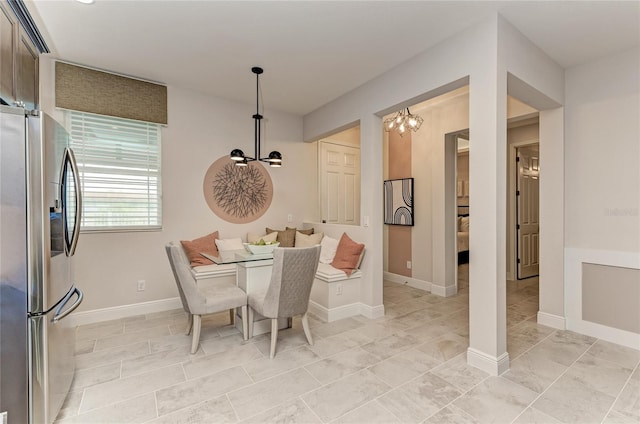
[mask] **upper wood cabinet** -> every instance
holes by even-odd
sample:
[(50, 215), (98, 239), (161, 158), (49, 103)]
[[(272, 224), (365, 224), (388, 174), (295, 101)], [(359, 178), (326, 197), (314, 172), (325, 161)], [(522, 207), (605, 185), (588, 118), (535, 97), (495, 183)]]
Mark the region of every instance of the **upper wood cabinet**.
[(0, 0), (0, 98), (3, 103), (11, 105), (22, 105), (28, 109), (37, 109), (39, 105), (39, 52), (30, 38), (21, 26), (16, 16), (5, 0)]
[(6, 3), (0, 2), (0, 98), (7, 104), (13, 105), (16, 100), (15, 64), (18, 28), (19, 26), (17, 19)]
[(27, 109), (35, 109), (39, 108), (39, 55), (36, 47), (24, 31), (20, 28), (18, 35), (18, 45), (16, 51), (17, 55), (16, 68), (16, 80), (17, 100), (22, 102)]

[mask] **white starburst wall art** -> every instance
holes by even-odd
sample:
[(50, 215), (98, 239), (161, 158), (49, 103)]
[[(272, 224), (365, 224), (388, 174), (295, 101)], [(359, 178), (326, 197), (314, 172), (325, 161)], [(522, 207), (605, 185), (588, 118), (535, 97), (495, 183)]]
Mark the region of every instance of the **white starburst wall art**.
[(203, 182), (203, 191), (206, 202), (211, 210), (218, 216), (227, 222), (236, 223), (246, 223), (254, 221), (263, 215), (268, 209), (271, 203), (273, 195), (273, 187), (271, 179), (263, 165), (258, 162), (252, 162), (244, 167), (237, 167), (228, 156), (224, 156), (214, 162), (208, 169)]

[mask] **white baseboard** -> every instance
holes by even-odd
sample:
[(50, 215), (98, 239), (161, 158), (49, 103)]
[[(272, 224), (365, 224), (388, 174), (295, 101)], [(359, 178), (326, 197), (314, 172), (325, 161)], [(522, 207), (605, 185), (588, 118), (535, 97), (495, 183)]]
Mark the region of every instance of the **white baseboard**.
[[(179, 297), (160, 300), (87, 311), (77, 312), (69, 316), (70, 324), (73, 326), (83, 325), (141, 315), (177, 309), (182, 309), (182, 304)], [(330, 310), (310, 300), (309, 305), (309, 312), (328, 322), (334, 321), (345, 318), (361, 315), (371, 319), (379, 318), (384, 316), (384, 305), (379, 305), (374, 307), (360, 303), (355, 303), (335, 308)]]
[(183, 308), (180, 297), (166, 299), (139, 303), (114, 307), (85, 311), (73, 313), (69, 316), (70, 322), (73, 326), (83, 325), (135, 316), (164, 311)]
[(309, 312), (321, 319), (327, 322), (330, 322), (359, 315), (362, 315), (371, 319), (379, 318), (384, 316), (384, 306), (380, 305), (373, 307), (364, 304), (360, 302), (329, 309), (313, 301), (309, 301)]
[(469, 347), (467, 351), (467, 362), (468, 364), (488, 373), (489, 375), (497, 376), (509, 370), (509, 355), (507, 351), (498, 357), (492, 356), (478, 350)]
[(326, 322), (328, 322), (328, 309), (321, 305), (311, 300), (309, 302), (308, 312), (322, 320)]
[(537, 314), (537, 323), (543, 325), (553, 328), (561, 330), (566, 330), (566, 318), (561, 316), (556, 315), (539, 311)]
[(360, 313), (360, 303), (354, 303), (334, 308), (329, 309), (313, 301), (309, 301), (309, 312), (317, 316), (327, 322), (332, 322), (341, 319), (359, 315)]
[(360, 303), (360, 314), (370, 319), (375, 319), (380, 318), (384, 316), (384, 305), (372, 306), (367, 305)]
[(388, 272), (384, 272), (383, 275), (384, 280), (400, 284), (407, 285), (411, 287), (427, 291), (435, 295), (446, 297), (452, 296), (456, 294), (457, 290), (456, 286), (451, 286), (443, 287), (430, 282)]
[(635, 333), (583, 320), (567, 320), (567, 329), (576, 332), (598, 338), (602, 340), (640, 350), (640, 334)]
[(437, 285), (432, 283), (431, 286), (431, 292), (432, 294), (444, 297), (448, 297), (453, 296), (457, 294), (457, 290), (456, 286), (447, 286), (445, 287)]
[(385, 271), (383, 274), (383, 278), (388, 281), (401, 284), (405, 284), (411, 287), (431, 292), (432, 283), (426, 281), (413, 278), (397, 274), (391, 273)]

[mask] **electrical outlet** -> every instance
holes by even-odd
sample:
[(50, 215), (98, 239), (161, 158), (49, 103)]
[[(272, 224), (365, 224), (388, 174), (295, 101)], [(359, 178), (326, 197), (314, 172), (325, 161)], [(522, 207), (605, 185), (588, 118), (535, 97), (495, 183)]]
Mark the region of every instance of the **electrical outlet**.
[(292, 214), (288, 214), (287, 218), (287, 222), (290, 223), (294, 222), (293, 221), (293, 216)]
[(144, 291), (146, 287), (146, 281), (144, 280), (138, 280), (137, 283), (137, 291)]
[(8, 422), (8, 413), (9, 412), (5, 411), (0, 414), (1, 422), (1, 424), (7, 424)]
[(412, 267), (412, 263), (411, 261), (407, 261), (406, 264), (407, 269), (411, 269)]
[(337, 284), (336, 287), (336, 295), (342, 295), (342, 284)]

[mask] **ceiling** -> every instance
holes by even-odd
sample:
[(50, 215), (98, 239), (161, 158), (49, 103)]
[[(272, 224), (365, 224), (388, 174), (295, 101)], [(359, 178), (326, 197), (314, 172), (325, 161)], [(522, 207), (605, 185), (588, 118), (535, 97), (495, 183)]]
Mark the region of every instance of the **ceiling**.
[(498, 12), (563, 67), (572, 67), (615, 52), (638, 46), (640, 42), (640, 1), (439, 1), (221, 1), (97, 0), (90, 6), (71, 0), (25, 0), (52, 52), (51, 57), (193, 90), (206, 94), (246, 103), (255, 103), (255, 77), (250, 70), (252, 66), (262, 66), (265, 71), (261, 78), (264, 106), (298, 115), (304, 115), (359, 86), (436, 44)]

